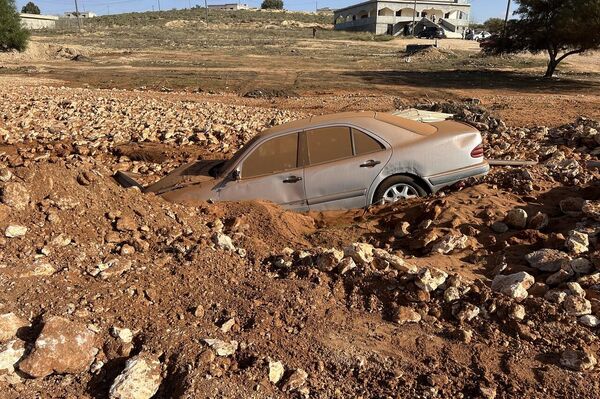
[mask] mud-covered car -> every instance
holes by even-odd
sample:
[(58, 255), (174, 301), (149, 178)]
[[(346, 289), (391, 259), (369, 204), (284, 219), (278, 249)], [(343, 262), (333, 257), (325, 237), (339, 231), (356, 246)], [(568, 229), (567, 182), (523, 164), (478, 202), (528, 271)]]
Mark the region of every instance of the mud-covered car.
[[(481, 134), (474, 127), (455, 121), (445, 121), (433, 123), (422, 123), (385, 113), (362, 112), (317, 116), (277, 126), (258, 134), (228, 160), (218, 161), (199, 161), (182, 166), (152, 185), (141, 189), (145, 192), (153, 192), (172, 202), (191, 202), (201, 200), (228, 201), (266, 199), (295, 210), (322, 210), (360, 208), (373, 204), (390, 203), (429, 194), (469, 177), (483, 175), (489, 171), (489, 164), (484, 160)], [(117, 179), (125, 186), (140, 185), (124, 174), (118, 174)]]

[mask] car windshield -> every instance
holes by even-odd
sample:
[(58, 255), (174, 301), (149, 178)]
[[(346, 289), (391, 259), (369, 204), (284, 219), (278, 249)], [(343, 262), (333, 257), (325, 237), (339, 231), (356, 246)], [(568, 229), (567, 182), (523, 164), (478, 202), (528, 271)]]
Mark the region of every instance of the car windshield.
[(209, 172), (211, 176), (216, 177), (222, 176), (225, 172), (235, 165), (240, 158), (246, 151), (249, 147), (250, 148), (259, 138), (258, 134), (251, 139), (234, 154), (231, 158), (220, 163), (211, 168)]

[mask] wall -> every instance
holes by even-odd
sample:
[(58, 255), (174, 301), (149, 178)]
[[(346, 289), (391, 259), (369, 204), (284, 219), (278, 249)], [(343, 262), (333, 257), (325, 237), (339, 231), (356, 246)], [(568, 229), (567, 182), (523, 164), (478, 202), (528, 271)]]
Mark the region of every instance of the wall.
[(28, 29), (32, 30), (47, 29), (54, 29), (56, 26), (56, 22), (58, 19), (58, 17), (46, 15), (26, 14), (20, 14), (21, 20), (21, 24)]

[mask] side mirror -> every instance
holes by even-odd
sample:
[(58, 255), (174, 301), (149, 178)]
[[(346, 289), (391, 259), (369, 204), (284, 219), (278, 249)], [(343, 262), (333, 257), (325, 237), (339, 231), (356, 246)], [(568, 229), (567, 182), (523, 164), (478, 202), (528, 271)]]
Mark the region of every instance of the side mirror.
[(235, 181), (237, 181), (241, 179), (241, 171), (238, 169), (236, 169), (231, 172), (231, 179)]

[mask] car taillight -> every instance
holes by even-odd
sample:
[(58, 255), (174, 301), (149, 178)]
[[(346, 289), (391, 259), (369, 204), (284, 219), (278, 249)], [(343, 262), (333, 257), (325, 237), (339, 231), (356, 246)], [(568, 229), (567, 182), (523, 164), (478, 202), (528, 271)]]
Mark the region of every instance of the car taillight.
[(471, 157), (476, 158), (480, 158), (484, 156), (484, 152), (483, 145), (481, 144), (477, 146), (471, 151)]

